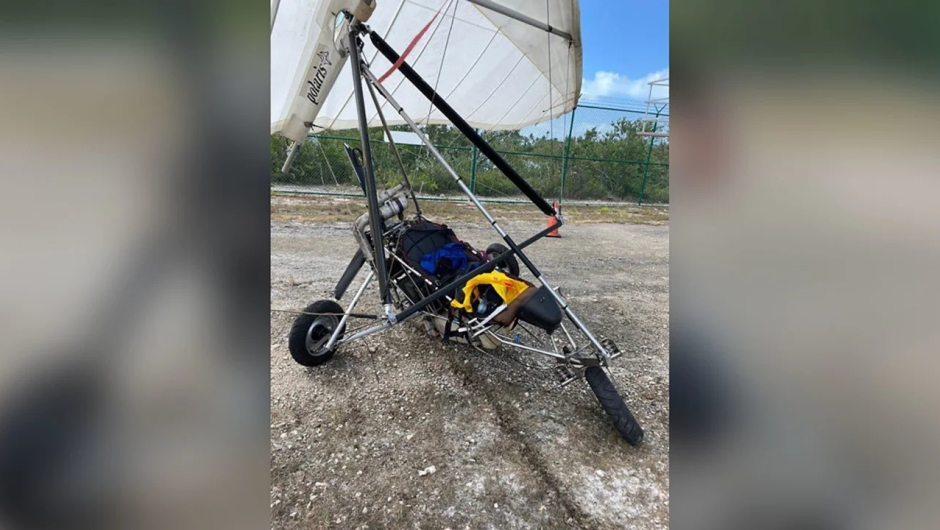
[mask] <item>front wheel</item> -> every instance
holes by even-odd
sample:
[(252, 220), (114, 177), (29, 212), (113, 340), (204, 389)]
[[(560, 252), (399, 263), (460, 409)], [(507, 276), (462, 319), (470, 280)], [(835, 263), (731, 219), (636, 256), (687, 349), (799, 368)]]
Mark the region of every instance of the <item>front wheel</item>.
[(627, 407), (623, 400), (602, 368), (598, 366), (590, 366), (585, 371), (585, 377), (595, 395), (608, 416), (613, 422), (620, 436), (630, 444), (636, 446), (642, 442), (644, 435), (642, 428)]
[[(304, 366), (316, 366), (324, 363), (332, 357), (337, 349), (335, 345), (327, 351), (325, 347), (341, 319), (344, 311), (340, 305), (332, 300), (320, 300), (309, 305), (295, 320), (289, 335), (289, 350), (294, 360)], [(343, 338), (344, 328), (339, 333), (338, 339)]]

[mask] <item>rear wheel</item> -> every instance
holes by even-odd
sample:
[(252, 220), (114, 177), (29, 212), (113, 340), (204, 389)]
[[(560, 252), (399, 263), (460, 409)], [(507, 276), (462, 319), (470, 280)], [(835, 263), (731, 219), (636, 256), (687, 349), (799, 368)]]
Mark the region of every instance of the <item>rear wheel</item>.
[[(337, 348), (334, 344), (328, 351), (325, 347), (341, 319), (344, 311), (340, 305), (332, 300), (321, 300), (311, 304), (305, 308), (304, 313), (297, 317), (291, 329), (289, 337), (289, 350), (294, 360), (298, 363), (305, 366), (316, 366), (326, 362), (333, 356)], [(338, 340), (343, 337), (344, 329), (339, 332)]]
[(638, 445), (642, 442), (644, 435), (643, 431), (639, 424), (629, 410), (623, 400), (602, 368), (597, 366), (587, 367), (585, 377), (595, 395), (608, 416), (613, 422), (621, 437), (633, 446)]
[[(497, 267), (507, 271), (510, 275), (518, 278), (520, 273), (520, 268), (516, 257), (512, 255)], [(499, 243), (495, 243), (486, 248), (485, 253), (492, 259), (510, 250), (507, 247)]]

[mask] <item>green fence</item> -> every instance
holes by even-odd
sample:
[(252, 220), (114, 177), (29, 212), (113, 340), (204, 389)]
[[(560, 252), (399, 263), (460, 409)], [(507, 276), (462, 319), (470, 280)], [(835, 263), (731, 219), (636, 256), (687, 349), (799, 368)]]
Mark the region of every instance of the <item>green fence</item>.
[[(644, 128), (643, 111), (580, 104), (574, 111), (556, 119), (521, 131), (481, 131), (482, 136), (546, 199), (651, 203), (669, 203), (668, 161), (669, 153), (668, 139), (638, 135)], [(345, 153), (344, 143), (359, 148), (358, 130), (328, 132), (312, 135), (302, 148), (288, 175), (280, 172), (287, 150), (287, 142), (281, 137), (272, 137), (272, 186), (277, 189), (304, 189), (341, 192), (357, 192), (358, 181)], [(425, 128), (425, 132), (443, 156), (477, 195), (484, 198), (517, 199), (522, 195), (503, 174), (456, 130), (447, 126), (433, 125)], [(422, 195), (456, 195), (460, 189), (425, 146), (396, 144), (415, 191)], [(381, 187), (401, 182), (401, 172), (396, 159), (380, 128), (370, 129), (377, 180)], [(662, 115), (655, 127), (668, 127), (668, 116)], [(655, 125), (646, 121), (646, 131)], [(408, 130), (404, 126), (392, 130)]]

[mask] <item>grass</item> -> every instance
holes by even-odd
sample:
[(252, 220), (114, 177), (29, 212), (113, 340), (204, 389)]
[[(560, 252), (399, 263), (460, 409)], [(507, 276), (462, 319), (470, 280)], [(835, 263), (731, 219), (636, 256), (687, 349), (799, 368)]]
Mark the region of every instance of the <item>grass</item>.
[[(322, 223), (351, 222), (367, 211), (365, 198), (353, 198), (309, 196), (272, 195), (271, 202), (271, 220), (278, 223)], [(622, 224), (663, 225), (669, 223), (669, 208), (645, 206), (571, 206), (561, 209), (566, 223), (575, 224), (613, 223)], [(485, 222), (482, 216), (469, 200), (465, 203), (426, 201), (421, 203), (423, 213), (432, 220), (443, 221)], [(496, 219), (545, 223), (547, 218), (532, 204), (505, 204), (491, 203), (484, 205)], [(412, 204), (407, 211), (414, 212)]]

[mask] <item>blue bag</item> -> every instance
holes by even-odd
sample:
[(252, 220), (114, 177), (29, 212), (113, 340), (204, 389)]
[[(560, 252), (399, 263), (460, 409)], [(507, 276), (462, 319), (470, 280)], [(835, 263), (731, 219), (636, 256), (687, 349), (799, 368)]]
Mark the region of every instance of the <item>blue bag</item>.
[(440, 261), (443, 260), (448, 264), (451, 271), (462, 271), (467, 268), (468, 260), (466, 253), (461, 243), (448, 243), (439, 250), (426, 254), (421, 258), (420, 265), (429, 274), (437, 274)]

